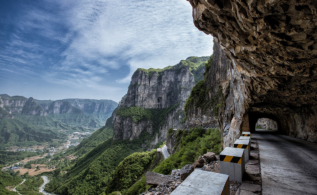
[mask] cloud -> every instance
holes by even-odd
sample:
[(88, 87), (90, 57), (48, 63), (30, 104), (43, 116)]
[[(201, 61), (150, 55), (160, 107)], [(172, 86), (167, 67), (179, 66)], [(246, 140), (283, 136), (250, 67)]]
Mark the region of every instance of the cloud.
[[(105, 1), (91, 0), (75, 4), (62, 2), (65, 7), (73, 5), (68, 14), (68, 21), (77, 35), (69, 46), (63, 53), (65, 60), (61, 65), (66, 67), (71, 68), (79, 63), (83, 63), (96, 60), (101, 57), (106, 57), (119, 56), (127, 60), (127, 64), (129, 64), (130, 72), (125, 78), (116, 80), (120, 83), (128, 83), (133, 72), (138, 68), (162, 68), (168, 65), (176, 64), (179, 61), (193, 55), (212, 55), (212, 38), (197, 30), (193, 24), (191, 14), (191, 7), (188, 3), (181, 0), (161, 1), (143, 1), (135, 0), (127, 1), (121, 0)], [(103, 67), (108, 68), (114, 68), (108, 63), (103, 63)], [(117, 69), (120, 65), (115, 66)]]
[(160, 68), (176, 64), (181, 60), (191, 56), (204, 56), (212, 54), (212, 38), (197, 30), (193, 23), (191, 5), (184, 0), (160, 0), (156, 1), (148, 0), (131, 0), (127, 1), (121, 0), (48, 0), (36, 2), (26, 0), (23, 6), (15, 6), (21, 8), (15, 16), (17, 18), (9, 25), (15, 25), (14, 31), (2, 33), (0, 28), (0, 36), (9, 38), (0, 40), (4, 48), (0, 53), (0, 69), (13, 75), (16, 68), (23, 71), (42, 82), (52, 83), (64, 87), (84, 88), (98, 91), (98, 95), (104, 90), (116, 93), (116, 100), (120, 99), (127, 87), (133, 73), (138, 68)]

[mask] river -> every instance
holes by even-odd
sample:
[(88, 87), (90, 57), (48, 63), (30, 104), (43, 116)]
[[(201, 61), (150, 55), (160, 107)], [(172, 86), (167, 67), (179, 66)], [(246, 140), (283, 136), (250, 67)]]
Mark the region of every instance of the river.
[(50, 181), (47, 176), (41, 176), (44, 181), (44, 183), (40, 186), (39, 191), (41, 193), (45, 195), (55, 195), (57, 194), (52, 194), (47, 192), (44, 190), (47, 183), (48, 184)]

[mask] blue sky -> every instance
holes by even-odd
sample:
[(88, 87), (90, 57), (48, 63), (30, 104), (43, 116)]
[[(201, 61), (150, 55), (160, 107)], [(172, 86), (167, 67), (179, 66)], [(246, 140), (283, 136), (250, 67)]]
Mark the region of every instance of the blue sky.
[(86, 98), (95, 99), (111, 99), (118, 102), (127, 91), (132, 74), (138, 68), (160, 68), (176, 64), (181, 60), (191, 56), (206, 56), (212, 54), (212, 37), (200, 31), (193, 25), (191, 5), (185, 0), (89, 0), (0, 0), (0, 94), (19, 95), (41, 99)]

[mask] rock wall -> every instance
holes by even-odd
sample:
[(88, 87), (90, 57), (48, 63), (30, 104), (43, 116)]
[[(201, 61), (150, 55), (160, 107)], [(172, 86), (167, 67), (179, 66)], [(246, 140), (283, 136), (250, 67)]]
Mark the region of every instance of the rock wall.
[(317, 68), (316, 64), (317, 58), (317, 20), (316, 13), (317, 3), (313, 0), (300, 1), (290, 0), (257, 1), (223, 0), (189, 0), (193, 8), (193, 17), (195, 26), (200, 30), (213, 36), (215, 41), (219, 43), (224, 52), (231, 61), (231, 71), (230, 92), (226, 99), (226, 103), (219, 119), (219, 125), (223, 133), (224, 146), (231, 146), (239, 136), (242, 130), (247, 131), (253, 131), (258, 118), (268, 117), (277, 121), (281, 132), (291, 136), (317, 142), (317, 114)]
[[(205, 90), (204, 99), (200, 103), (193, 101), (193, 104), (188, 106), (186, 125), (185, 125), (187, 129), (194, 127), (201, 126), (205, 128), (216, 128), (218, 125), (218, 118), (219, 112), (215, 110), (220, 104), (219, 96), (226, 96), (228, 92), (226, 89), (230, 86), (231, 74), (232, 69), (230, 65), (230, 62), (222, 50), (217, 42), (214, 42), (213, 48), (213, 52), (212, 60), (208, 62), (205, 72), (205, 83), (202, 90)], [(194, 95), (194, 96), (190, 98), (196, 99), (200, 99)]]
[(152, 140), (151, 145), (155, 145), (159, 142), (166, 140), (168, 128), (183, 128), (184, 109), (184, 105), (193, 87), (203, 75), (205, 62), (210, 58), (208, 57), (190, 57), (186, 60), (183, 60), (178, 64), (174, 66), (170, 66), (163, 69), (151, 69), (147, 70), (143, 69), (138, 69), (133, 75), (127, 94), (122, 99), (118, 106), (118, 110), (126, 108), (137, 107), (148, 109), (156, 109), (161, 110), (173, 107), (172, 111), (168, 112), (164, 117), (164, 122), (155, 127), (154, 121), (145, 118), (138, 122), (134, 122), (131, 117), (126, 117), (120, 116), (117, 111), (113, 121), (114, 129), (113, 139), (128, 139), (132, 140), (139, 137), (141, 133), (145, 131), (151, 134)]
[(11, 97), (7, 95), (0, 95), (0, 107), (4, 109), (7, 113), (12, 114), (32, 115), (46, 116), (47, 114), (42, 107), (37, 104), (33, 98), (30, 98), (28, 99), (24, 97), (20, 96), (13, 96)]

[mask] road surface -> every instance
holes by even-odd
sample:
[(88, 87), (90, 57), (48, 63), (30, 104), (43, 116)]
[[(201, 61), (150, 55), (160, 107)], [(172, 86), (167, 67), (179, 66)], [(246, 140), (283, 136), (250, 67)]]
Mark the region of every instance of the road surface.
[(164, 159), (168, 158), (170, 155), (167, 149), (167, 147), (165, 144), (162, 148), (162, 153), (164, 157)]
[(260, 154), (261, 168), (263, 195), (273, 195), (271, 194), (280, 195), (300, 195), (317, 194), (317, 144), (283, 135), (263, 133), (253, 133), (251, 138), (256, 138), (258, 141)]
[(39, 192), (45, 195), (54, 195), (50, 193), (49, 193), (44, 190), (47, 183), (48, 184), (50, 181), (47, 176), (41, 176), (44, 181), (44, 182), (41, 186), (40, 185)]

